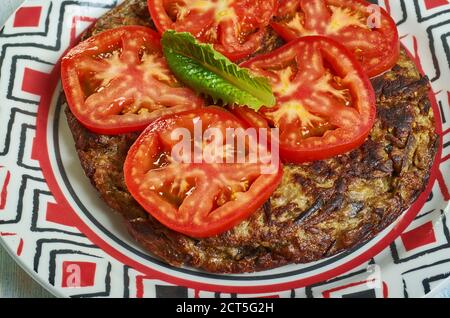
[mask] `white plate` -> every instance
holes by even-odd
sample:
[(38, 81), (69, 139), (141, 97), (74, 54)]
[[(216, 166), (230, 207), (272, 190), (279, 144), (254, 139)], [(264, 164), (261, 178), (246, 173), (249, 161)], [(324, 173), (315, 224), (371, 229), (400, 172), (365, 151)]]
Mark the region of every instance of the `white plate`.
[(450, 81), (448, 65), (450, 58), (448, 41), (450, 9), (449, 1), (380, 1), (380, 5), (387, 6), (399, 26), (402, 41), (431, 80), (434, 94), (430, 94), (438, 124), (437, 130), (443, 140), (428, 187), (411, 209), (407, 211), (392, 225), (372, 240), (345, 253), (313, 263), (287, 266), (255, 274), (237, 275), (214, 275), (188, 268), (173, 268), (150, 256), (128, 236), (118, 216), (114, 217), (93, 189), (80, 166), (59, 98), (60, 91), (58, 61), (68, 47), (88, 25), (117, 4), (114, 0), (67, 1), (33, 0), (25, 2), (9, 19), (0, 34), (0, 241), (23, 267), (37, 280), (56, 295), (67, 297), (161, 297), (169, 295), (192, 297), (270, 296), (289, 297), (329, 297), (352, 296), (383, 297), (418, 297), (430, 292), (450, 274), (450, 257), (449, 210), (448, 206), (450, 179), (450, 115), (448, 85)]

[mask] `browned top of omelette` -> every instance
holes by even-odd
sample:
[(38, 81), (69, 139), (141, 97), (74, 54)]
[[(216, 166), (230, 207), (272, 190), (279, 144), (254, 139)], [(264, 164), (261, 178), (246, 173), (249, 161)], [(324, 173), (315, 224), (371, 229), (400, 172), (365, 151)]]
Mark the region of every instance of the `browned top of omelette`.
[[(260, 210), (232, 230), (215, 237), (200, 240), (187, 237), (163, 226), (140, 207), (127, 190), (122, 170), (127, 151), (137, 137), (137, 134), (114, 136), (97, 135), (84, 128), (67, 109), (67, 118), (83, 168), (105, 202), (123, 216), (131, 235), (151, 253), (176, 266), (186, 265), (203, 269), (210, 272), (237, 273), (265, 270), (291, 263), (304, 263), (330, 256), (348, 249), (373, 237), (391, 223), (413, 203), (426, 186), (438, 144), (433, 114), (427, 94), (429, 89), (428, 79), (420, 75), (416, 67), (403, 51), (397, 65), (390, 71), (372, 81), (377, 97), (377, 121), (367, 141), (358, 149), (332, 159), (300, 165), (285, 165), (282, 183)], [(124, 4), (105, 15), (86, 33), (85, 37), (118, 26), (136, 24), (152, 27), (145, 0), (127, 0)], [(263, 52), (271, 51), (283, 43), (270, 31), (264, 42)]]

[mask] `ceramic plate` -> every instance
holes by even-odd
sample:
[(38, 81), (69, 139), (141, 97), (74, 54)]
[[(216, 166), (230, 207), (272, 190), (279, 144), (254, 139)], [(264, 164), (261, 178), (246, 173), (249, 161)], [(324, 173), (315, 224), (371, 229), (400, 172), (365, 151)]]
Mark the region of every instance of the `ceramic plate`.
[(419, 67), (430, 78), (432, 85), (430, 96), (437, 121), (437, 131), (441, 138), (439, 151), (428, 186), (413, 206), (392, 225), (370, 241), (344, 253), (312, 263), (286, 266), (273, 270), (243, 275), (216, 275), (189, 268), (174, 268), (147, 254), (126, 232), (119, 217), (114, 215), (99, 198), (82, 171), (63, 111), (65, 106), (60, 99), (59, 60), (81, 32), (100, 16), (118, 4), (112, 0), (55, 1), (45, 0), (26, 1), (9, 19), (0, 34), (0, 241), (30, 275), (58, 297), (239, 297), (262, 296), (287, 297), (419, 297), (431, 292), (450, 275), (449, 191), (450, 183), (450, 112), (448, 91), (450, 55), (450, 5), (448, 0), (382, 0), (378, 3), (387, 9), (397, 22), (404, 46), (408, 49)]

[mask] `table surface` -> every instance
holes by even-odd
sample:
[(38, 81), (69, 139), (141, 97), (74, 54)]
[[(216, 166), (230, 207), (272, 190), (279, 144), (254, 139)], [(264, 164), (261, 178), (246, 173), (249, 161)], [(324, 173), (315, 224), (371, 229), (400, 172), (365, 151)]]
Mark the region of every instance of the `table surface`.
[[(14, 297), (23, 298), (46, 298), (53, 297), (52, 295), (37, 283), (23, 270), (16, 263), (4, 249), (1, 245), (0, 248), (0, 298), (10, 298)], [(2, 8), (0, 11), (0, 26), (2, 26), (6, 20), (12, 13), (24, 0), (2, 0)], [(436, 294), (437, 296), (450, 298), (450, 286), (448, 289)]]

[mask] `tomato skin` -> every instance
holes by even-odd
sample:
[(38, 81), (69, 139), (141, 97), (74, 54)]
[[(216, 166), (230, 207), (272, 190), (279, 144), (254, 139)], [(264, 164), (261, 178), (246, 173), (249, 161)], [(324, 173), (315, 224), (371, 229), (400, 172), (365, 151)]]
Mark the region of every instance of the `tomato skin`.
[[(147, 0), (148, 6), (149, 11), (153, 22), (156, 28), (161, 35), (167, 30), (171, 28), (171, 23), (170, 19), (164, 19), (162, 18), (156, 19), (152, 18), (159, 16), (163, 14), (164, 8), (163, 3), (164, 2), (160, 1)], [(164, 12), (164, 16), (166, 15)]]
[[(162, 55), (159, 34), (148, 28), (139, 26), (125, 26), (99, 33), (74, 47), (63, 57), (61, 64), (61, 75), (62, 85), (70, 108), (75, 117), (88, 129), (99, 134), (120, 134), (144, 130), (150, 122), (163, 115), (197, 108), (203, 106), (203, 100), (189, 89), (172, 85), (177, 85), (168, 68)], [(160, 76), (166, 76), (171, 82), (166, 83), (147, 73), (146, 68), (139, 63), (136, 57), (144, 52), (148, 52), (149, 56), (157, 55), (154, 70), (161, 70)], [(155, 98), (154, 104), (159, 103), (154, 109), (150, 108), (146, 113), (120, 113), (128, 106), (136, 102), (136, 95), (143, 100)], [(140, 43), (143, 47), (131, 47), (128, 43)], [(165, 90), (164, 94), (159, 93), (155, 90)], [(103, 75), (106, 79), (96, 79)]]
[[(364, 110), (361, 115), (361, 123), (357, 123), (350, 129), (339, 128), (327, 133), (323, 136), (331, 134), (335, 136), (336, 142), (329, 143), (325, 142), (319, 138), (320, 144), (313, 146), (300, 143), (300, 145), (295, 146), (287, 142), (284, 138), (282, 129), (280, 129), (280, 155), (283, 162), (288, 163), (301, 163), (327, 159), (342, 154), (358, 147), (363, 143), (369, 134), (372, 128), (376, 118), (376, 99), (374, 91), (368, 76), (365, 74), (360, 65), (350, 54), (344, 46), (329, 38), (318, 36), (310, 36), (297, 39), (274, 51), (267, 54), (258, 56), (240, 65), (249, 69), (255, 71), (255, 65), (264, 65), (269, 68), (272, 66), (269, 61), (276, 61), (282, 64), (287, 62), (278, 57), (288, 54), (285, 52), (294, 51), (300, 45), (307, 46), (308, 44), (312, 45), (317, 42), (322, 43), (323, 47), (333, 48), (334, 53), (326, 52), (321, 52), (327, 62), (331, 64), (335, 71), (343, 76), (348, 73), (354, 74), (357, 79), (357, 90), (353, 89), (352, 95), (362, 93), (366, 96), (361, 102), (365, 105)], [(246, 107), (241, 107), (233, 111), (235, 114), (254, 127), (265, 127), (270, 126), (267, 113), (271, 109), (263, 108), (257, 113)], [(301, 93), (295, 92), (290, 96), (286, 97), (276, 93), (277, 101), (277, 105), (274, 109), (282, 109), (282, 103), (290, 98), (295, 101), (299, 101), (304, 100), (305, 96), (301, 96)], [(339, 58), (352, 66), (352, 70), (345, 70), (339, 63)], [(352, 97), (356, 100), (362, 100), (358, 94)], [(332, 60), (334, 54), (340, 54), (335, 60)], [(295, 51), (297, 56), (301, 55), (300, 51)], [(306, 141), (312, 138), (305, 138)]]
[[(292, 163), (300, 164), (320, 160), (328, 159), (347, 152), (352, 149), (355, 149), (364, 143), (370, 132), (370, 129), (346, 144), (337, 145), (333, 147), (325, 148), (320, 150), (314, 149), (305, 149), (301, 150), (286, 146), (280, 145), (279, 151), (282, 162), (287, 164)], [(241, 118), (244, 122), (250, 126), (261, 128), (270, 128), (270, 127), (267, 121), (263, 116), (244, 106), (245, 107), (238, 107), (232, 111), (235, 115)], [(375, 121), (376, 114), (373, 115)]]
[[(149, 11), (156, 27), (160, 34), (170, 29), (180, 32), (189, 32), (202, 42), (212, 44), (214, 48), (232, 61), (237, 61), (242, 59), (255, 52), (261, 48), (264, 36), (272, 18), (278, 8), (278, 0), (256, 0), (252, 1), (240, 0), (209, 0), (191, 1), (169, 0), (147, 0)], [(202, 3), (218, 4), (219, 10), (223, 10), (224, 2), (230, 2), (225, 4), (225, 7), (233, 8), (233, 18), (225, 17), (230, 14), (221, 12), (219, 15), (223, 14), (224, 18), (217, 21), (217, 13), (215, 8), (205, 12), (198, 12), (198, 8), (191, 9), (187, 15), (187, 22), (183, 21), (173, 21), (166, 10), (166, 6), (170, 4), (181, 4), (181, 7), (191, 5), (195, 7), (195, 3)], [(241, 30), (238, 35), (231, 31)], [(254, 12), (252, 16), (248, 12)], [(210, 35), (213, 32), (214, 36)]]
[[(361, 58), (369, 60), (367, 61), (361, 61), (365, 71), (369, 77), (374, 77), (392, 68), (397, 63), (400, 53), (400, 42), (397, 28), (395, 23), (388, 13), (383, 8), (379, 7), (380, 9), (382, 23), (385, 25), (381, 28), (375, 30), (382, 35), (384, 42), (390, 49), (382, 48), (378, 51), (380, 61), (374, 65), (369, 65), (371, 57), (364, 57), (364, 48)], [(287, 26), (281, 21), (271, 23), (272, 28), (287, 42), (297, 39), (300, 35), (295, 32), (292, 28)], [(355, 47), (350, 42), (354, 41), (355, 36), (349, 39), (343, 38), (339, 33), (335, 34), (331, 34), (308, 30), (308, 32), (313, 32), (306, 35), (323, 35), (328, 36), (345, 45), (351, 52)], [(373, 5), (365, 0), (326, 0), (322, 2), (342, 3), (342, 5), (355, 8), (359, 5), (366, 7)], [(285, 0), (281, 2), (278, 14), (285, 15), (291, 10), (302, 3), (302, 0)], [(292, 3), (289, 9), (282, 10), (283, 7), (287, 8), (289, 3)], [(350, 32), (357, 34), (358, 30), (352, 29)], [(283, 19), (280, 15), (276, 20)], [(370, 43), (368, 38), (366, 43)]]
[(311, 150), (299, 150), (291, 148), (285, 147), (280, 147), (280, 155), (284, 163), (303, 163), (312, 162), (316, 161), (329, 159), (345, 153), (360, 146), (364, 143), (370, 132), (369, 131), (362, 134), (358, 137), (350, 142), (346, 144), (336, 145), (336, 146), (321, 150), (309, 149)]
[[(157, 168), (148, 163), (163, 152), (165, 136), (175, 128), (190, 126), (186, 122), (195, 117), (202, 119), (208, 126), (227, 122), (227, 127), (240, 128), (246, 128), (239, 118), (221, 108), (215, 106), (162, 117), (148, 126), (130, 149), (124, 165), (124, 174), (127, 188), (140, 205), (150, 214), (165, 226), (175, 231), (194, 238), (205, 238), (214, 236), (229, 230), (250, 216), (266, 202), (281, 181), (282, 175), (282, 166), (280, 162), (276, 174), (258, 175), (246, 192), (240, 192), (238, 199), (232, 200), (208, 212), (206, 216), (199, 212), (201, 205), (209, 204), (218, 197), (210, 189), (215, 187), (215, 181), (219, 173), (227, 176), (247, 169), (246, 165), (238, 166), (220, 166), (203, 163), (196, 163), (177, 164), (174, 169), (177, 180), (189, 180), (193, 175), (194, 171), (202, 171), (196, 175), (196, 184), (192, 187), (196, 190), (186, 197), (183, 202), (178, 208), (168, 203), (167, 195), (162, 198), (155, 193), (161, 191), (154, 183), (148, 183), (155, 189), (144, 192), (141, 186), (148, 173), (161, 173), (163, 181), (169, 173), (162, 170), (170, 171), (170, 165)], [(185, 201), (193, 197), (197, 199), (196, 204), (190, 208), (185, 206)], [(165, 188), (174, 188), (175, 181), (171, 181)], [(201, 223), (193, 221), (197, 218), (201, 218)], [(207, 116), (212, 116), (210, 121)], [(169, 217), (172, 212), (174, 217)], [(145, 153), (145, 159), (141, 154)]]

